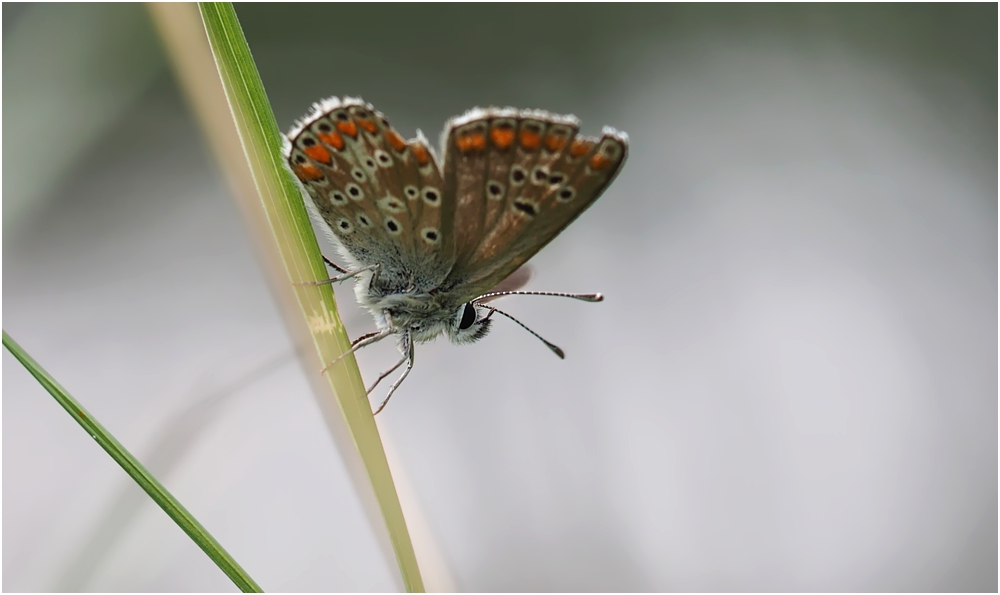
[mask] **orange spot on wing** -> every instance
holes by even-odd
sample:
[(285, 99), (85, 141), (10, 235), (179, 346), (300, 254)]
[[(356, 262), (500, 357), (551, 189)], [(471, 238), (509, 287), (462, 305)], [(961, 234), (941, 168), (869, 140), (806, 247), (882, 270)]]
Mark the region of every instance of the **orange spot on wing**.
[(493, 143), (498, 149), (506, 149), (513, 143), (515, 135), (513, 129), (508, 127), (503, 128), (495, 127), (490, 132), (490, 136)]
[(426, 165), (429, 162), (430, 158), (429, 154), (427, 150), (424, 146), (420, 144), (415, 143), (410, 145), (412, 151), (419, 165), (422, 166)]
[(600, 154), (596, 154), (590, 159), (589, 165), (592, 170), (602, 170), (608, 167), (612, 162), (611, 160), (607, 158)]
[(346, 134), (352, 138), (356, 137), (358, 132), (356, 124), (352, 121), (337, 121), (336, 126), (340, 131)]
[(459, 150), (464, 153), (483, 150), (486, 146), (486, 139), (483, 134), (476, 132), (457, 135), (455, 143)]
[(295, 167), (296, 175), (303, 181), (312, 181), (320, 179), (324, 177), (321, 171), (317, 167), (310, 164), (300, 164)]
[(303, 152), (315, 161), (327, 164), (333, 163), (330, 153), (321, 145), (316, 144), (312, 146), (304, 148)]
[(358, 119), (358, 125), (365, 129), (368, 132), (372, 134), (376, 134), (378, 130), (378, 127), (376, 123), (368, 119)]
[(399, 134), (390, 129), (385, 131), (385, 137), (389, 145), (397, 152), (401, 152), (406, 148), (406, 144)]
[(577, 158), (582, 156), (589, 152), (593, 146), (593, 142), (577, 139), (572, 142), (569, 152), (571, 156)]
[(539, 134), (527, 129), (525, 129), (520, 131), (520, 143), (523, 148), (530, 150), (534, 150), (539, 148), (541, 142), (541, 138)]
[(550, 134), (546, 136), (545, 142), (546, 148), (551, 152), (557, 152), (565, 147), (567, 140), (564, 136)]
[(318, 136), (323, 142), (339, 151), (344, 149), (345, 143), (341, 135), (334, 131), (318, 134)]

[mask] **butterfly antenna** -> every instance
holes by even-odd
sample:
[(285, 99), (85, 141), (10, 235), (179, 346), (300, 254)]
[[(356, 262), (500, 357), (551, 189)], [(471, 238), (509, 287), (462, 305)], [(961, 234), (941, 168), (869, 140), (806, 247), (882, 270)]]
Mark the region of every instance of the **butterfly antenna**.
[(500, 297), (512, 295), (534, 295), (563, 297), (575, 299), (588, 302), (601, 302), (604, 298), (601, 293), (581, 294), (554, 292), (524, 291), (503, 291), (489, 293), (477, 297), (474, 301), (477, 302), (494, 299)]
[(562, 349), (545, 339), (521, 322), (509, 314), (491, 306), (483, 306), (494, 312), (498, 313), (513, 321), (534, 336), (540, 340), (561, 359), (565, 359), (565, 355)]
[(320, 374), (324, 373), (344, 358), (360, 349), (361, 348), (381, 340), (393, 334), (392, 329), (387, 329), (375, 334), (367, 336), (367, 337), (355, 342), (349, 350), (342, 354), (322, 369)]

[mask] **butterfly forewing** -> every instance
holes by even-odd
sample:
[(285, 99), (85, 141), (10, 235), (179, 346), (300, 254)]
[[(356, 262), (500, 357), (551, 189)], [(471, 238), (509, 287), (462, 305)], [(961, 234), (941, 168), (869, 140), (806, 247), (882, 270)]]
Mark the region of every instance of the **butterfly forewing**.
[(470, 299), (496, 285), (541, 249), (598, 198), (620, 169), (627, 154), (627, 137), (609, 128), (600, 139), (578, 136), (578, 124), (575, 118), (530, 111), (496, 110), (475, 110), (451, 123), (445, 135), (445, 180), (455, 180), (456, 204), (456, 260), (444, 286), (461, 293), (460, 299)]

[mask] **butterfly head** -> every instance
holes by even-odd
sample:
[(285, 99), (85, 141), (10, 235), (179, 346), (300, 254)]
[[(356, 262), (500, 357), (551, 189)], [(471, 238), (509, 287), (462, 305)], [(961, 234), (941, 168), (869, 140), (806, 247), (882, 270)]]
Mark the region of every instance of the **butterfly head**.
[(452, 342), (458, 344), (472, 343), (484, 337), (490, 329), (492, 311), (487, 307), (470, 302), (454, 308), (416, 309), (395, 307), (383, 310), (380, 317), (383, 322), (380, 326), (391, 329), (398, 334), (407, 334), (416, 342), (421, 343), (429, 341), (443, 334), (447, 335)]

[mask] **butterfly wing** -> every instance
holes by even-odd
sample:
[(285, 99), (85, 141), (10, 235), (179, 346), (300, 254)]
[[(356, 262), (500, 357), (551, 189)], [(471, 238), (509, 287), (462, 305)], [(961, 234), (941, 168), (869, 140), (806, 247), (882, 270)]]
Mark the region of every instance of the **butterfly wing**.
[(429, 290), (440, 285), (452, 267), (454, 260), (454, 201), (445, 201), (440, 170), (423, 136), (405, 142), (382, 114), (360, 100), (331, 98), (315, 104), (312, 112), (295, 125), (286, 137), (285, 156), (290, 168), (306, 189), (311, 209), (323, 223), (340, 246), (343, 256), (358, 267), (381, 263), (380, 283), (390, 291), (413, 289)]
[(455, 261), (442, 287), (462, 294), (455, 298), (464, 302), (486, 292), (517, 269), (547, 244), (598, 198), (619, 172), (627, 156), (628, 136), (606, 127), (601, 138), (591, 138), (578, 135), (579, 124), (574, 117), (553, 115), (545, 112), (504, 109), (477, 110), (451, 121), (444, 131), (444, 160), (443, 173), (446, 190), (455, 193)]
[[(495, 293), (510, 292), (520, 290), (529, 282), (533, 275), (533, 269), (529, 263), (521, 266), (491, 289), (488, 293)], [(477, 301), (478, 303), (485, 304), (498, 299), (502, 296), (489, 297)]]

